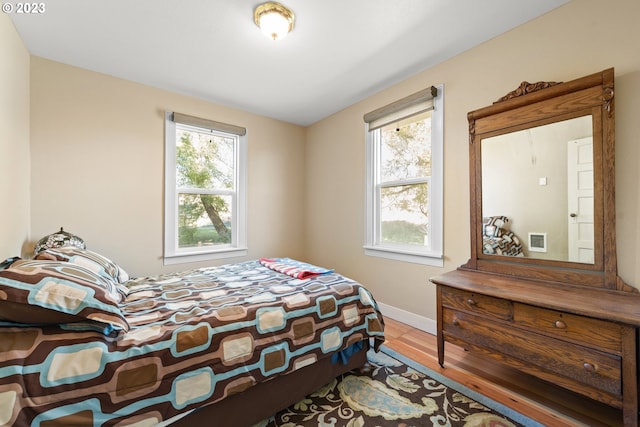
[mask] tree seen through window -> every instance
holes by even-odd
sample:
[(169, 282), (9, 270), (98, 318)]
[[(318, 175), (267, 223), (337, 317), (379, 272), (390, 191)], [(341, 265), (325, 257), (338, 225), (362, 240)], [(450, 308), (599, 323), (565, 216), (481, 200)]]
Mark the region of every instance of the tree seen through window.
[(230, 244), (232, 240), (231, 227), (235, 178), (235, 138), (214, 133), (196, 131), (188, 128), (177, 127), (176, 150), (176, 181), (178, 204), (178, 244), (180, 248), (208, 245)]
[(380, 175), (379, 190), (380, 212), (380, 236), (383, 243), (391, 243), (415, 245), (426, 245), (429, 237), (429, 194), (431, 171), (431, 111), (411, 117), (405, 121), (386, 126), (381, 129), (380, 144)]

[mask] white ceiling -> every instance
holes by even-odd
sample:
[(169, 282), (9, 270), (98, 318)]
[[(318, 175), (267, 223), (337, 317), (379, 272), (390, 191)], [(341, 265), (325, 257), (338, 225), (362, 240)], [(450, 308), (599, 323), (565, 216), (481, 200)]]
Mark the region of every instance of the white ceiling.
[(91, 70), (192, 96), (300, 125), (309, 125), (408, 77), (460, 53), (568, 2), (570, 0), (280, 0), (296, 14), (295, 28), (285, 39), (274, 42), (265, 37), (253, 23), (253, 10), (261, 0), (53, 0), (45, 2), (46, 11), (41, 15), (10, 14), (15, 26), (31, 54)]

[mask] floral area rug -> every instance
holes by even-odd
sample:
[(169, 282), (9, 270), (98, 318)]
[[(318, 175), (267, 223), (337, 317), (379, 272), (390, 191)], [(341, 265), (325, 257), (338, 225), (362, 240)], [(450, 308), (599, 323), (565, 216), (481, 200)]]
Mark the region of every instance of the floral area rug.
[(414, 427), (422, 426), (445, 427), (491, 427), (542, 426), (532, 420), (459, 384), (455, 383), (433, 371), (383, 346), (380, 352), (368, 351), (369, 369), (353, 371), (338, 378), (296, 404), (259, 423), (253, 427)]

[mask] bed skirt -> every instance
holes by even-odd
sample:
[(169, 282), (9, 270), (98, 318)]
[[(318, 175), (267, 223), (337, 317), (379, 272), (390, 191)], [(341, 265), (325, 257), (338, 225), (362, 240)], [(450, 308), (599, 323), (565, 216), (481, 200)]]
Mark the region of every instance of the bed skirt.
[(205, 406), (170, 424), (171, 427), (187, 427), (211, 425), (230, 427), (249, 427), (260, 421), (301, 400), (339, 376), (353, 369), (359, 368), (366, 364), (369, 345), (368, 341), (364, 341), (364, 345), (361, 350), (353, 353), (345, 365), (342, 361), (332, 362), (330, 357), (323, 358), (315, 363), (288, 374), (277, 377), (267, 382), (258, 384), (239, 394), (234, 395), (214, 404)]

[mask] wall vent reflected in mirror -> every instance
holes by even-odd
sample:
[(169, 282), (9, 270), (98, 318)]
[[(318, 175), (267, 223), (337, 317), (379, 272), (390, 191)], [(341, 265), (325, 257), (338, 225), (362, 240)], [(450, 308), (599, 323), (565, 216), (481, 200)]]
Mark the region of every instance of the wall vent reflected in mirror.
[(528, 233), (528, 240), (529, 242), (528, 247), (529, 251), (534, 252), (542, 252), (547, 253), (547, 233)]

